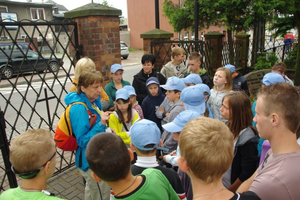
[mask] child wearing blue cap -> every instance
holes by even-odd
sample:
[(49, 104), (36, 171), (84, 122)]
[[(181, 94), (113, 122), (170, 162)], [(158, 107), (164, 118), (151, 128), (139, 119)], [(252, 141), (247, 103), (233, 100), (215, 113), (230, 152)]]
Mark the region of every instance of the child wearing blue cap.
[(138, 199), (149, 200), (153, 199), (158, 200), (179, 200), (178, 196), (164, 175), (159, 170), (150, 168), (143, 171), (142, 174), (135, 176), (131, 173), (130, 163), (133, 158), (133, 154), (131, 150), (126, 148), (126, 146), (120, 137), (114, 134), (108, 133), (101, 133), (94, 136), (87, 145), (86, 152), (87, 160), (92, 171), (92, 177), (97, 182), (105, 181), (110, 186), (113, 191), (114, 199), (120, 199), (127, 200)]
[[(204, 115), (200, 115), (198, 112), (191, 110), (186, 110), (177, 115), (177, 116), (173, 121), (164, 125), (163, 126), (164, 129), (171, 133), (174, 139), (177, 143), (179, 142), (180, 134), (180, 133), (186, 124), (187, 123), (191, 120), (198, 117), (202, 116)], [(190, 199), (189, 200), (193, 198), (192, 192), (192, 188), (191, 183), (189, 178), (185, 172), (182, 172), (179, 168), (178, 173), (181, 178), (181, 182), (185, 192), (186, 190), (187, 199)], [(163, 158), (166, 163), (170, 163), (173, 166), (178, 166), (178, 158), (180, 157), (180, 153), (179, 144), (176, 151), (174, 151), (168, 155), (165, 155)]]
[(161, 120), (157, 117), (155, 113), (158, 108), (165, 98), (165, 95), (162, 93), (158, 79), (155, 77), (151, 77), (146, 81), (146, 85), (148, 93), (148, 94), (144, 99), (142, 103), (142, 108), (145, 119), (148, 119), (156, 123), (160, 130), (162, 131), (161, 122)]
[(116, 110), (111, 114), (110, 115), (109, 122), (109, 126), (114, 133), (121, 137), (125, 144), (129, 146), (130, 144), (130, 134), (129, 130), (132, 125), (137, 121), (140, 119), (138, 114), (132, 107), (132, 105), (130, 101), (130, 97), (128, 92), (126, 89), (122, 88), (122, 89), (116, 91)]
[(160, 170), (166, 177), (169, 181), (175, 191), (180, 199), (186, 199), (184, 191), (177, 173), (173, 169), (169, 169), (161, 166), (157, 163), (156, 156), (156, 149), (163, 149), (159, 147), (161, 144), (161, 132), (155, 122), (145, 119), (136, 123), (132, 126), (130, 130), (131, 134), (131, 145), (130, 143), (131, 150), (136, 151), (137, 155), (137, 161), (131, 167), (132, 174), (135, 175), (141, 174), (144, 170), (148, 168), (152, 168)]
[(244, 91), (249, 97), (250, 95), (250, 93), (248, 87), (247, 81), (245, 77), (239, 72), (235, 70), (235, 66), (230, 64), (228, 64), (224, 66), (224, 67), (230, 70), (232, 74), (233, 83), (232, 88), (232, 90), (237, 91)]
[(109, 97), (110, 104), (108, 110), (113, 111), (115, 110), (115, 106), (114, 102), (116, 99), (116, 91), (122, 88), (126, 85), (132, 85), (127, 81), (123, 80), (123, 74), (124, 70), (122, 66), (119, 64), (113, 64), (111, 67), (110, 71), (111, 77), (111, 82), (106, 85), (105, 87), (105, 91)]
[(132, 108), (136, 110), (138, 112), (140, 119), (144, 119), (144, 117), (143, 112), (141, 107), (136, 100), (136, 93), (134, 87), (129, 85), (125, 85), (127, 86), (122, 87), (127, 90), (130, 96), (130, 100), (132, 104)]
[(200, 76), (196, 74), (191, 74), (187, 76), (188, 77), (183, 78), (184, 84), (185, 82), (186, 87), (190, 86), (194, 86), (194, 85), (202, 83), (202, 80)]
[[(178, 114), (184, 110), (180, 97), (182, 91), (185, 87), (185, 85), (182, 79), (173, 76), (167, 79), (166, 85), (161, 85), (161, 87), (168, 91), (166, 91), (166, 96), (168, 100), (173, 102), (175, 104), (170, 108), (170, 113), (168, 117), (168, 122), (172, 122)], [(163, 145), (161, 145), (165, 148), (170, 149), (168, 150), (170, 151), (165, 153), (169, 153), (177, 149), (177, 142), (175, 141), (174, 140), (172, 136), (169, 132), (165, 130), (162, 135)]]

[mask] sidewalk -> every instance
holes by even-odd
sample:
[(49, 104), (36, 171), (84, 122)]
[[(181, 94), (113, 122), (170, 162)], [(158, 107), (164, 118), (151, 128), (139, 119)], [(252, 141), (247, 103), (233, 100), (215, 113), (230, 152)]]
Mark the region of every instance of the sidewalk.
[(84, 190), (83, 179), (75, 165), (73, 167), (49, 179), (47, 183), (48, 183), (48, 191), (54, 193), (55, 193), (56, 197), (57, 197), (70, 200), (83, 200), (84, 198)]

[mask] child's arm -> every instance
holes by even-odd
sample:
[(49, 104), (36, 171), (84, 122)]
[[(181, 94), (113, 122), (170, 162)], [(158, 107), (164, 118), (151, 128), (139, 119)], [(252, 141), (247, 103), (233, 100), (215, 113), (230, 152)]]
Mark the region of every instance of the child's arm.
[(173, 166), (178, 166), (178, 162), (177, 162), (179, 157), (181, 157), (176, 154), (176, 151), (171, 152), (170, 154), (163, 156), (163, 160), (168, 163), (169, 163)]
[(129, 130), (128, 132), (122, 132), (122, 130), (123, 124), (119, 122), (118, 118), (113, 114), (110, 115), (109, 123), (109, 127), (116, 132), (115, 133), (115, 134), (121, 137), (125, 144), (130, 144), (130, 134)]
[(168, 102), (166, 97), (159, 107), (159, 109), (157, 109), (155, 115), (156, 113), (157, 118), (162, 119), (167, 116), (166, 108), (168, 107)]

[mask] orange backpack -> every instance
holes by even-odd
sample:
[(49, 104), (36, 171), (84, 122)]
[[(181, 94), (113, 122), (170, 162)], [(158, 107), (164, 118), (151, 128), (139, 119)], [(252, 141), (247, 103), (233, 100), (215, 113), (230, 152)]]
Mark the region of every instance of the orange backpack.
[(54, 141), (55, 141), (57, 147), (65, 151), (72, 151), (76, 150), (78, 146), (75, 135), (73, 134), (69, 115), (70, 115), (70, 109), (72, 105), (76, 104), (80, 104), (85, 106), (87, 111), (89, 115), (89, 123), (91, 128), (95, 123), (97, 118), (97, 114), (92, 114), (85, 103), (79, 102), (75, 102), (69, 105), (68, 105), (65, 111), (62, 115), (57, 125), (54, 137)]

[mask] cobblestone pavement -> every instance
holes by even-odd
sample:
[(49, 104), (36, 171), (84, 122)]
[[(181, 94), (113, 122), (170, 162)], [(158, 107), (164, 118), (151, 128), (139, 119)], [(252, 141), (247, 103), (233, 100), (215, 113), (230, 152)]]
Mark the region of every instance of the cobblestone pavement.
[(84, 200), (84, 188), (82, 176), (80, 174), (76, 166), (73, 166), (73, 167), (53, 177), (48, 180), (48, 191), (55, 193), (57, 197), (70, 200)]

